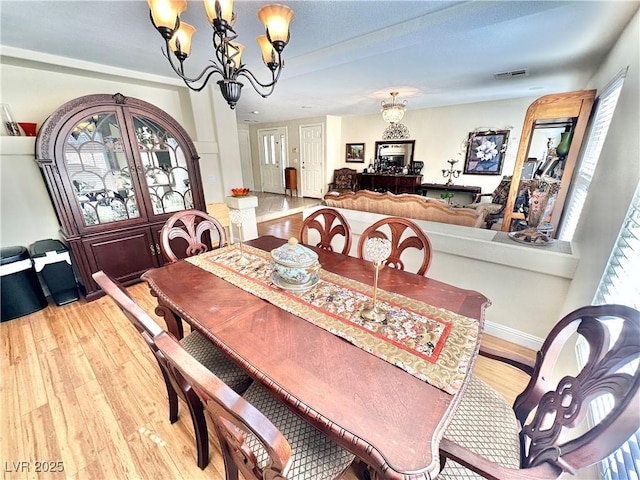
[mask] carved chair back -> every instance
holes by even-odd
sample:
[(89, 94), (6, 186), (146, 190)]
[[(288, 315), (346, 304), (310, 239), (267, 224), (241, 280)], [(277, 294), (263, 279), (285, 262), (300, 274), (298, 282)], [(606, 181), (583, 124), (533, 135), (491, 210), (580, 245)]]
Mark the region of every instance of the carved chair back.
[[(512, 176), (503, 176), (503, 177), (497, 187), (490, 193), (476, 194), (473, 200), (474, 204), (468, 206), (475, 208), (484, 208), (487, 212), (485, 219), (486, 228), (491, 229), (494, 224), (503, 217), (510, 190), (512, 180)], [(490, 203), (480, 203), (482, 197), (488, 197), (488, 196), (492, 197)]]
[(357, 184), (357, 171), (353, 169), (349, 168), (343, 168), (334, 170), (334, 177), (333, 181), (329, 186), (329, 191), (355, 191)]
[(404, 270), (405, 266), (401, 257), (407, 249), (414, 248), (422, 252), (422, 261), (416, 273), (423, 276), (429, 268), (432, 256), (432, 251), (431, 244), (428, 238), (417, 224), (405, 218), (397, 217), (386, 217), (376, 222), (364, 230), (359, 240), (358, 247), (358, 254), (359, 258), (364, 258), (364, 245), (367, 238), (383, 238), (390, 239), (392, 248), (391, 254), (385, 262), (387, 266)]
[(309, 244), (309, 230), (317, 230), (320, 236), (320, 240), (316, 245), (316, 247), (333, 252), (332, 242), (335, 236), (344, 236), (344, 242), (341, 254), (348, 254), (350, 250), (352, 240), (350, 227), (347, 221), (341, 213), (336, 210), (329, 208), (320, 208), (304, 219), (301, 228), (300, 235), (301, 243), (305, 244)]
[[(553, 328), (539, 352), (530, 382), (513, 404), (516, 416), (523, 427), (520, 433), (522, 468), (534, 468), (547, 462), (560, 471), (573, 473), (599, 461), (620, 447), (640, 426), (640, 311), (618, 304), (583, 307), (567, 315)], [(565, 375), (556, 386), (552, 374), (563, 346), (576, 332), (588, 346), (588, 359), (576, 376)], [(567, 432), (578, 426), (584, 426), (590, 403), (607, 395), (612, 406), (609, 413), (585, 433), (567, 440)]]
[[(171, 262), (176, 262), (179, 258), (174, 252), (171, 246), (172, 239), (181, 239), (187, 243), (185, 252), (185, 256), (189, 257), (203, 253), (209, 250), (211, 243), (216, 244), (220, 247), (226, 246), (226, 237), (224, 229), (220, 222), (206, 213), (198, 210), (185, 210), (174, 213), (166, 222), (161, 231), (161, 248), (166, 258)], [(208, 232), (209, 238), (204, 237), (206, 232)]]
[(503, 205), (507, 205), (506, 204), (508, 198), (512, 180), (512, 176), (504, 176), (503, 177), (498, 185), (492, 193), (491, 203)]
[[(202, 401), (216, 431), (224, 458), (227, 479), (238, 478), (237, 473), (239, 469), (245, 479), (286, 478), (286, 471), (289, 467), (292, 455), (291, 447), (280, 431), (258, 410), (250, 403), (231, 389), (184, 350), (180, 344), (164, 332), (156, 338), (156, 344), (166, 359), (173, 375), (192, 385)], [(260, 467), (256, 454), (248, 445), (246, 437), (248, 432), (258, 439), (268, 454), (269, 461), (263, 472)]]

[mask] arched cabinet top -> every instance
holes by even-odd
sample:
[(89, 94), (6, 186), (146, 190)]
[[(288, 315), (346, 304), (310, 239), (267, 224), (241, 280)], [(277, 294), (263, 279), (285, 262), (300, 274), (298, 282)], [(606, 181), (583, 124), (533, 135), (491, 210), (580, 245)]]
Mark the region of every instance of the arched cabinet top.
[(146, 114), (172, 129), (181, 139), (189, 157), (196, 162), (199, 158), (195, 146), (186, 130), (168, 113), (152, 104), (140, 99), (125, 96), (120, 93), (113, 94), (95, 94), (78, 97), (65, 103), (56, 109), (44, 122), (38, 133), (35, 149), (37, 161), (44, 164), (53, 162), (55, 155), (55, 143), (71, 118), (86, 110), (90, 110), (99, 107), (110, 108), (121, 107), (138, 110)]

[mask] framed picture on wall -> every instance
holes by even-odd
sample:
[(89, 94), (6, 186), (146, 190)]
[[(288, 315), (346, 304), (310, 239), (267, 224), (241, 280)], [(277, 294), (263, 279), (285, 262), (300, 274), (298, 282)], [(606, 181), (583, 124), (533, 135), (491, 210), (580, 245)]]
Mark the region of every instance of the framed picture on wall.
[(346, 143), (346, 162), (351, 163), (364, 163), (365, 159), (365, 143)]
[(464, 174), (474, 174), (497, 175), (501, 174), (509, 134), (509, 130), (503, 130), (499, 131), (493, 131), (471, 132), (467, 143), (467, 149), (464, 170)]

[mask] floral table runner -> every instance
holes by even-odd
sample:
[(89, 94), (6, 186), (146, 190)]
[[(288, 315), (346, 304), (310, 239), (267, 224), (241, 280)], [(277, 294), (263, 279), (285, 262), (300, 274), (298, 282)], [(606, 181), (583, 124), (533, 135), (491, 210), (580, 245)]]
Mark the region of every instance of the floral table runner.
[(249, 246), (244, 246), (244, 254), (249, 263), (241, 266), (236, 263), (239, 253), (237, 246), (228, 246), (185, 260), (237, 286), (346, 340), (362, 349), (399, 367), (418, 378), (454, 395), (463, 383), (469, 362), (472, 357), (479, 332), (479, 321), (397, 294), (378, 289), (378, 307), (386, 313), (386, 320), (379, 322), (368, 321), (359, 316), (362, 308), (372, 303), (373, 287), (351, 279), (322, 270), (319, 275), (320, 281), (311, 289), (305, 292), (293, 292), (278, 288), (271, 279), (273, 273), (268, 252)]

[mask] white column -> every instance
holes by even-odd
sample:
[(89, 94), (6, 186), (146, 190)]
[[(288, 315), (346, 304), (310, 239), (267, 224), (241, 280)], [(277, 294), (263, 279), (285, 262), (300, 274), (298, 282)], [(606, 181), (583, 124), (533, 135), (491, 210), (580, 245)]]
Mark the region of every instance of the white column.
[[(258, 205), (258, 198), (255, 196), (251, 196), (237, 197), (229, 196), (225, 198), (225, 202), (230, 209), (239, 210), (242, 214), (242, 241), (254, 239), (258, 237), (257, 222), (255, 210)], [(238, 241), (238, 229), (236, 225), (232, 223), (231, 226), (231, 230), (232, 240), (234, 243)]]

